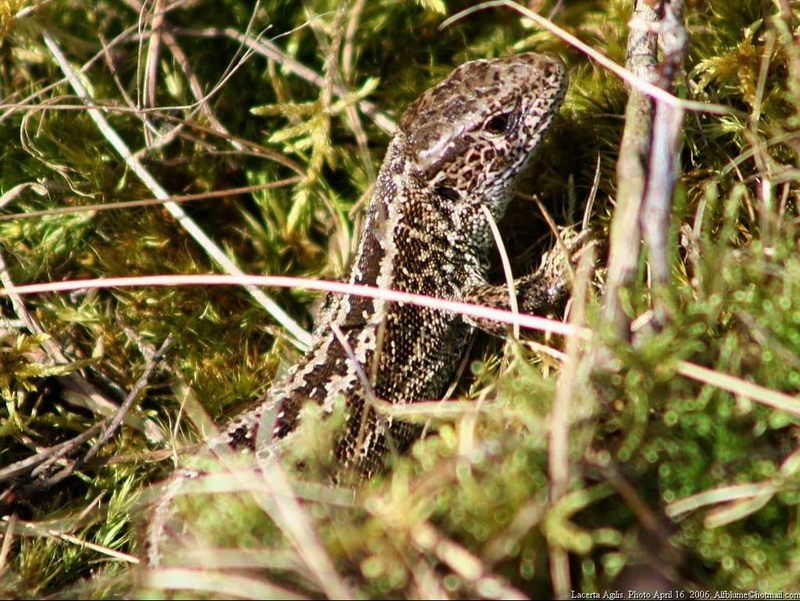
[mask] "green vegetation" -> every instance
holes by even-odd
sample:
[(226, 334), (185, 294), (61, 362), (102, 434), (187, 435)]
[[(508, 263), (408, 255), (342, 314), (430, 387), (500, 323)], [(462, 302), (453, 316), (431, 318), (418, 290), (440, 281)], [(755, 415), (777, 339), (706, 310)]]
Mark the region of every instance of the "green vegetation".
[[(147, 572), (128, 561), (142, 553), (140, 536), (153, 486), (173, 471), (179, 451), (204, 438), (210, 420), (219, 425), (261, 396), (277, 374), (299, 356), (288, 335), (243, 288), (204, 286), (111, 288), (22, 296), (23, 308), (0, 297), (0, 597), (333, 596), (344, 591), (362, 598), (553, 596), (552, 558), (568, 553), (570, 574), (555, 577), (585, 593), (617, 588), (623, 568), (655, 564), (680, 586), (718, 590), (800, 591), (798, 546), (800, 373), (800, 262), (797, 183), (800, 164), (800, 13), (787, 2), (691, 0), (685, 14), (691, 44), (681, 95), (734, 109), (726, 115), (687, 112), (671, 239), (674, 247), (671, 319), (660, 332), (638, 336), (633, 347), (610, 342), (613, 368), (573, 382), (541, 344), (562, 348), (563, 340), (527, 334), (521, 343), (478, 342), (457, 394), (475, 403), (431, 422), (437, 434), (423, 439), (386, 474), (355, 493), (328, 486), (326, 463), (336, 419), (323, 420), (309, 407), (284, 471), (258, 472), (242, 457), (214, 464), (175, 501), (187, 535), (168, 549), (167, 568)], [(576, 222), (594, 193), (593, 225), (602, 238), (615, 202), (615, 169), (626, 97), (622, 82), (578, 52), (506, 9), (488, 9), (439, 30), (443, 19), (474, 3), (453, 1), (284, 1), (206, 0), (187, 2), (0, 0), (0, 248), (4, 286), (105, 277), (221, 272), (212, 259), (165, 206), (113, 206), (155, 197), (91, 117), (55, 56), (61, 49), (100, 112), (169, 195), (197, 195), (183, 210), (247, 273), (337, 279), (353, 255), (370, 187), (388, 141), (381, 117), (396, 116), (422, 91), (465, 60), (531, 50), (559, 52), (568, 64), (572, 85), (559, 121), (525, 191), (540, 197), (561, 222)], [(545, 1), (537, 9), (597, 50), (623, 65), (631, 6), (627, 0)], [(154, 368), (124, 425), (85, 462), (75, 463), (98, 439), (100, 429), (35, 474), (3, 471), (88, 431), (107, 415), (102, 398), (121, 404), (148, 368)], [(546, 228), (534, 203), (519, 200), (503, 229), (518, 274), (534, 267)], [(566, 386), (570, 400), (568, 493), (550, 504), (549, 438), (552, 401)], [(266, 292), (307, 330), (312, 324), (316, 292), (270, 289)], [(645, 265), (627, 300), (631, 318), (646, 314), (650, 301)], [(594, 294), (585, 307), (594, 336), (608, 337)], [(175, 340), (159, 363), (150, 356), (171, 335)], [(260, 187), (248, 193), (224, 193), (243, 186)]]

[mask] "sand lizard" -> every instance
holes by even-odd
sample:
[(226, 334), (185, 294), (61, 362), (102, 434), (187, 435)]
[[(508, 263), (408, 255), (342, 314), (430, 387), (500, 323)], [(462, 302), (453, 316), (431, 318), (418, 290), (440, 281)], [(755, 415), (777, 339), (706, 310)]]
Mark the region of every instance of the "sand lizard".
[[(485, 209), (499, 221), (513, 195), (521, 172), (530, 161), (551, 126), (563, 100), (568, 82), (562, 60), (550, 55), (527, 53), (505, 58), (467, 62), (412, 103), (402, 117), (378, 175), (359, 247), (350, 275), (350, 282), (505, 308), (509, 306), (508, 287), (488, 284), (487, 273), (494, 244)], [(211, 448), (248, 448), (268, 457), (278, 453), (282, 441), (296, 426), (302, 405), (311, 399), (328, 411), (339, 396), (346, 400), (347, 422), (335, 447), (338, 475), (352, 469), (359, 480), (381, 469), (390, 445), (401, 451), (416, 439), (419, 429), (410, 423), (379, 417), (368, 403), (374, 397), (396, 404), (441, 398), (474, 327), (504, 332), (504, 328), (471, 321), (455, 313), (346, 295), (337, 297), (317, 321), (313, 345), (303, 358), (271, 388), (264, 400), (232, 422), (220, 436), (206, 442)], [(515, 280), (519, 310), (529, 313), (548, 311), (564, 301), (568, 293), (563, 258), (556, 251), (537, 272)], [(146, 533), (147, 565), (154, 567), (161, 563), (165, 546), (176, 531), (171, 519), (173, 498), (198, 472), (183, 470), (170, 480), (154, 505)]]
[[(510, 304), (506, 285), (491, 286), (486, 279), (494, 244), (483, 205), (499, 221), (514, 193), (518, 176), (540, 146), (563, 101), (567, 85), (566, 69), (560, 59), (551, 55), (526, 53), (498, 59), (470, 61), (454, 70), (447, 78), (421, 95), (404, 113), (379, 173), (349, 282), (507, 308)], [(318, 325), (311, 350), (269, 392), (264, 401), (229, 426), (222, 437), (228, 445), (254, 448), (283, 438), (295, 428), (301, 407), (310, 398), (329, 412), (338, 396), (346, 398), (347, 426), (336, 446), (337, 463), (367, 476), (380, 468), (390, 443), (400, 451), (416, 438), (417, 428), (408, 423), (379, 418), (367, 404), (375, 397), (397, 404), (440, 398), (453, 374), (474, 324), (456, 313), (351, 296), (337, 297)], [(516, 281), (519, 309), (528, 314), (548, 310), (564, 299), (568, 290), (562, 274), (542, 270)], [(337, 339), (331, 323), (342, 333)]]

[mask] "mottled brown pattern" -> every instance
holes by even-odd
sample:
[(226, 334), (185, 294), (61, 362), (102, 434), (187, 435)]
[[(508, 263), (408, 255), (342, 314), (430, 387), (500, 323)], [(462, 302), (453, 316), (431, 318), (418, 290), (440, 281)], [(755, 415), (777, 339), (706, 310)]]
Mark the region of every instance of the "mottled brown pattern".
[[(506, 58), (468, 62), (417, 99), (404, 114), (377, 178), (357, 256), (350, 275), (350, 282), (505, 308), (509, 306), (507, 287), (490, 285), (486, 279), (489, 252), (495, 252), (484, 206), (499, 220), (510, 201), (520, 173), (540, 145), (561, 105), (567, 84), (563, 63), (555, 57), (528, 53)], [(502, 335), (506, 328), (465, 319), (454, 313), (341, 295), (321, 313), (311, 349), (269, 392), (264, 400), (230, 424), (221, 437), (207, 442), (210, 447), (248, 447), (267, 459), (289, 443), (304, 403), (311, 400), (330, 412), (339, 396), (346, 400), (347, 423), (335, 444), (338, 473), (333, 478), (350, 481), (368, 477), (382, 468), (390, 447), (402, 452), (419, 434), (417, 426), (377, 415), (369, 405), (372, 396), (397, 404), (440, 398), (451, 378), (474, 326)], [(515, 281), (520, 310), (531, 313), (549, 311), (567, 297), (563, 257), (555, 251), (538, 271)], [(185, 530), (172, 519), (172, 500), (198, 473), (183, 469), (169, 481), (154, 505), (146, 535), (147, 565), (160, 566), (171, 540)], [(570, 247), (578, 248), (585, 235), (573, 236)], [(333, 333), (336, 328), (346, 340), (345, 346)], [(365, 386), (358, 372), (370, 379)]]
[[(520, 173), (541, 143), (561, 105), (567, 84), (564, 66), (555, 56), (527, 53), (500, 59), (471, 61), (455, 69), (448, 78), (420, 96), (405, 112), (378, 176), (359, 249), (350, 277), (351, 282), (463, 301), (478, 301), (496, 306), (508, 306), (506, 286), (491, 286), (486, 282), (487, 258), (494, 245), (482, 206), (486, 206), (497, 220), (503, 216)], [(368, 406), (370, 395), (397, 404), (440, 398), (449, 383), (474, 324), (453, 313), (345, 296), (337, 299), (318, 327), (313, 348), (269, 393), (260, 405), (234, 422), (226, 432), (226, 442), (234, 446), (273, 446), (295, 428), (300, 408), (309, 399), (329, 410), (338, 396), (346, 398), (347, 426), (336, 445), (337, 461), (343, 469), (365, 478), (381, 468), (390, 443), (400, 451), (415, 439), (417, 428), (390, 418), (380, 418)], [(551, 308), (567, 292), (562, 277), (538, 273), (519, 280), (520, 305), (530, 312)], [(365, 387), (347, 353), (354, 355), (371, 381)], [(348, 353), (332, 332), (331, 324), (337, 325), (347, 339)], [(271, 423), (271, 434), (257, 439), (257, 428)]]

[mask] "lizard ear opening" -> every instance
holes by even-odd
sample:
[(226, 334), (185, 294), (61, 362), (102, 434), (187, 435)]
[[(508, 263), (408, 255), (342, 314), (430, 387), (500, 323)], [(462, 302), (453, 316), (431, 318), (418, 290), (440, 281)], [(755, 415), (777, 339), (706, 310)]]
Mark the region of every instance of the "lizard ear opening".
[(448, 187), (434, 187), (434, 192), (439, 196), (452, 201), (457, 201), (460, 199), (460, 195), (458, 191), (452, 188)]

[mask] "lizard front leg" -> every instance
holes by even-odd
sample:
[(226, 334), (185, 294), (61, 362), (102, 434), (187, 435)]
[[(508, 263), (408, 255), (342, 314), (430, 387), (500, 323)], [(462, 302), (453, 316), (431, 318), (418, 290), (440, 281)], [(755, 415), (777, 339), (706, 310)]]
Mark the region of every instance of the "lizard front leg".
[[(589, 230), (578, 231), (568, 228), (561, 228), (559, 232), (567, 251), (567, 256), (560, 244), (543, 254), (541, 266), (536, 272), (513, 280), (519, 313), (545, 315), (561, 310), (569, 297), (571, 286), (569, 266), (576, 263), (591, 243)], [(463, 301), (498, 309), (511, 310), (509, 287), (505, 284), (476, 283), (465, 288)], [(506, 325), (484, 319), (465, 318), (466, 322), (493, 335), (504, 336), (508, 330)]]

